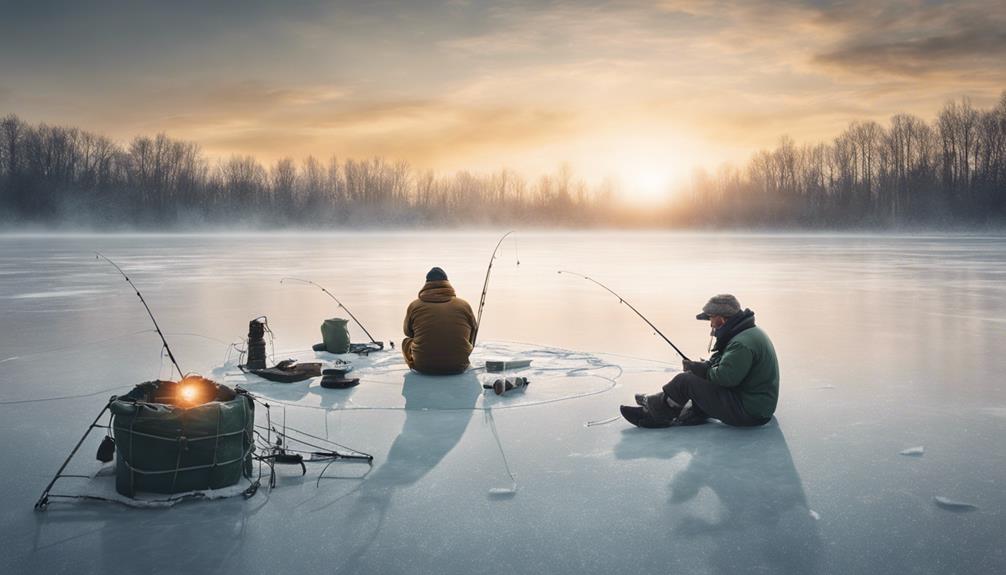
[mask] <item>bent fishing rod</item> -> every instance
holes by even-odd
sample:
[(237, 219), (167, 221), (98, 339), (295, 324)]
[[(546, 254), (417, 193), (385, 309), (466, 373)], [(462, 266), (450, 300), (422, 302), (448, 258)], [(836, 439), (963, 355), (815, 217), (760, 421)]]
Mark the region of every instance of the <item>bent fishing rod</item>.
[(347, 307), (343, 304), (330, 292), (324, 287), (312, 281), (293, 277), (285, 277), (280, 280), (281, 284), (288, 280), (302, 283), (312, 285), (318, 288), (336, 302), (353, 320), (370, 339), (372, 343), (383, 345), (383, 342), (379, 342), (373, 338), (373, 337)]
[(621, 303), (627, 306), (642, 319), (667, 343), (685, 360), (692, 361), (679, 350), (660, 330), (632, 305), (621, 296), (603, 284), (585, 275), (565, 270), (559, 270), (558, 274), (567, 274), (583, 278), (599, 286), (618, 298)]
[(96, 259), (100, 258), (106, 261), (116, 268), (134, 290), (147, 312), (154, 325), (156, 331), (162, 340), (163, 346), (181, 378), (186, 377), (180, 368), (150, 308), (139, 290), (132, 281), (120, 267), (114, 262), (99, 252), (96, 252)]
[[(481, 323), (481, 319), (484, 307), (490, 275), (494, 261), (497, 257), (497, 253), (504, 239), (514, 232), (512, 230), (505, 233), (499, 240), (492, 253), (486, 273), (478, 310), (475, 329), (472, 335), (471, 343), (474, 348)], [(518, 255), (517, 262), (518, 267), (520, 263)]]

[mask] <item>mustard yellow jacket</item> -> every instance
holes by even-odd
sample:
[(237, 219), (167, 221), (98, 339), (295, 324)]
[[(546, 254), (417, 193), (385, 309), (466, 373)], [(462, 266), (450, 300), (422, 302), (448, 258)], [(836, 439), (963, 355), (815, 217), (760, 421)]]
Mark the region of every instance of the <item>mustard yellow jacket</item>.
[(469, 365), (469, 356), (473, 349), (471, 341), (476, 325), (476, 319), (469, 302), (457, 297), (449, 280), (427, 282), (420, 291), (417, 299), (409, 305), (404, 322), (404, 334), (412, 339), (411, 352), (417, 371), (430, 374), (455, 374), (463, 372)]

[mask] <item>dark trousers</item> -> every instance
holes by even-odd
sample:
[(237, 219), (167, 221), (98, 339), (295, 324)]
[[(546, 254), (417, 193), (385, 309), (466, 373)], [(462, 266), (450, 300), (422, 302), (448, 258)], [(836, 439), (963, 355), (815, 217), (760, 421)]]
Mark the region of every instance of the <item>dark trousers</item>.
[(674, 377), (671, 381), (663, 386), (664, 393), (673, 401), (682, 407), (691, 399), (694, 408), (698, 408), (701, 412), (726, 424), (733, 426), (758, 426), (767, 423), (771, 418), (752, 417), (745, 412), (736, 393), (730, 389), (722, 387), (688, 372), (683, 372)]

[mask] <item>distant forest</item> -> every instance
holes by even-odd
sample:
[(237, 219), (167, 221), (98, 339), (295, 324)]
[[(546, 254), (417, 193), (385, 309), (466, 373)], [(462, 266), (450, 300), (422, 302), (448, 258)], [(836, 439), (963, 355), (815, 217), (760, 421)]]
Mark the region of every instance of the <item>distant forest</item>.
[(855, 122), (830, 143), (798, 145), (786, 136), (775, 149), (756, 152), (745, 167), (723, 166), (713, 174), (697, 169), (689, 186), (669, 193), (667, 205), (646, 210), (629, 208), (613, 180), (589, 187), (565, 166), (532, 182), (509, 170), (480, 175), (464, 171), (446, 176), (412, 168), (405, 161), (337, 159), (282, 159), (267, 167), (249, 155), (211, 162), (196, 144), (159, 135), (137, 137), (126, 145), (76, 128), (26, 123), (13, 114), (0, 119), (0, 220), (7, 228), (33, 224), (155, 229), (256, 226), (323, 228), (376, 225), (410, 227), (482, 225), (716, 227), (886, 228), (895, 226), (992, 225), (1006, 224), (1006, 91), (993, 109), (977, 109), (966, 99), (947, 103), (931, 124), (914, 115), (896, 114), (886, 127), (876, 122)]

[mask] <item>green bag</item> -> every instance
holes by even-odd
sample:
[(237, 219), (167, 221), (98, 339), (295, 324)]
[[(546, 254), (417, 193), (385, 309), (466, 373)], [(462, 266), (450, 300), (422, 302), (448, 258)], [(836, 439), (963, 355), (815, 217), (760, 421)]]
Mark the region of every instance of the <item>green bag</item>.
[(254, 402), (248, 395), (198, 377), (201, 385), (201, 404), (189, 407), (180, 399), (183, 382), (156, 381), (139, 384), (128, 394), (114, 400), (110, 405), (113, 418), (112, 426), (116, 447), (116, 490), (123, 495), (134, 498), (136, 491), (171, 494), (222, 488), (236, 484), (244, 477), (251, 478), (254, 446)]
[(339, 354), (348, 353), (350, 349), (350, 337), (348, 329), (348, 320), (340, 318), (333, 318), (331, 319), (326, 319), (321, 326), (321, 332), (326, 350), (330, 353)]

